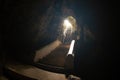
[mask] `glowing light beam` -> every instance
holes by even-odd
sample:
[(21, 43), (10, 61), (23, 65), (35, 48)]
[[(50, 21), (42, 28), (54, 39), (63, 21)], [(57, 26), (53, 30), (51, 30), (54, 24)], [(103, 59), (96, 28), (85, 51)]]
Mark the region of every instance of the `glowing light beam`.
[(67, 55), (72, 55), (74, 47), (75, 41), (76, 40), (72, 40), (70, 46), (69, 50)]

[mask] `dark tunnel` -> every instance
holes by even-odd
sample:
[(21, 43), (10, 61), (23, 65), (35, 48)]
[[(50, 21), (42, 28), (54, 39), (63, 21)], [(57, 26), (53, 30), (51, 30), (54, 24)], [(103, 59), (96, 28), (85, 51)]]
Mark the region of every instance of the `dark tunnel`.
[[(98, 1), (94, 0), (2, 0), (0, 1), (1, 9), (1, 23), (0, 25), (1, 27), (0, 42), (2, 46), (0, 46), (2, 50), (1, 49), (0, 56), (0, 75), (7, 76), (8, 80), (10, 79), (8, 78), (14, 79), (13, 75), (16, 79), (20, 78), (20, 80), (33, 80), (35, 79), (25, 78), (23, 79), (18, 76), (22, 76), (19, 74), (10, 73), (8, 68), (6, 68), (6, 64), (11, 64), (10, 60), (17, 62), (24, 65), (31, 65), (37, 68), (55, 73), (59, 73), (70, 76), (68, 75), (72, 74), (78, 77), (83, 80), (107, 80), (108, 78), (112, 78), (112, 60), (111, 45), (112, 41), (111, 37), (113, 37), (111, 29), (112, 29), (113, 7), (110, 5), (113, 3), (111, 3), (106, 0), (105, 1), (99, 0)], [(73, 72), (64, 70), (64, 69), (66, 54), (68, 51), (68, 44), (63, 44), (61, 41), (61, 36), (62, 32), (59, 32), (62, 30), (61, 27), (62, 22), (64, 18), (69, 17), (67, 16), (72, 16), (76, 19), (77, 29), (75, 34), (79, 35), (79, 39), (76, 38), (76, 40), (73, 52), (74, 54), (74, 59), (73, 63), (74, 67), (71, 71)], [(47, 51), (52, 54), (47, 54), (44, 56), (37, 61), (39, 62), (35, 62), (34, 59), (36, 55), (40, 50), (41, 49), (42, 49), (47, 53)], [(52, 51), (48, 51), (52, 49), (53, 48), (52, 44), (55, 44), (56, 47)], [(71, 40), (70, 38), (66, 38), (67, 40)], [(45, 50), (44, 49), (46, 48), (49, 47), (49, 49)], [(42, 50), (41, 51), (41, 56), (42, 54)], [(17, 63), (13, 63), (14, 65)]]

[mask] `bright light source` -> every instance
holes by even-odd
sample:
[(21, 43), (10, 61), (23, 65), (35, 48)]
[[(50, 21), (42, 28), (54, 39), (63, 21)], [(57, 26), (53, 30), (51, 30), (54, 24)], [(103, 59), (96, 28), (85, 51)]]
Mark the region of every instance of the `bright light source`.
[(72, 54), (73, 53), (74, 43), (75, 45), (75, 40), (72, 40), (69, 50), (68, 54), (66, 55)]
[(63, 25), (68, 29), (72, 29), (72, 26), (70, 22), (68, 22), (70, 21), (66, 19), (65, 21), (64, 19), (64, 24)]
[(64, 28), (64, 29), (63, 33), (65, 37), (68, 30), (70, 30), (72, 34), (72, 29), (73, 27), (71, 23), (70, 24), (69, 20), (65, 19), (63, 24)]

